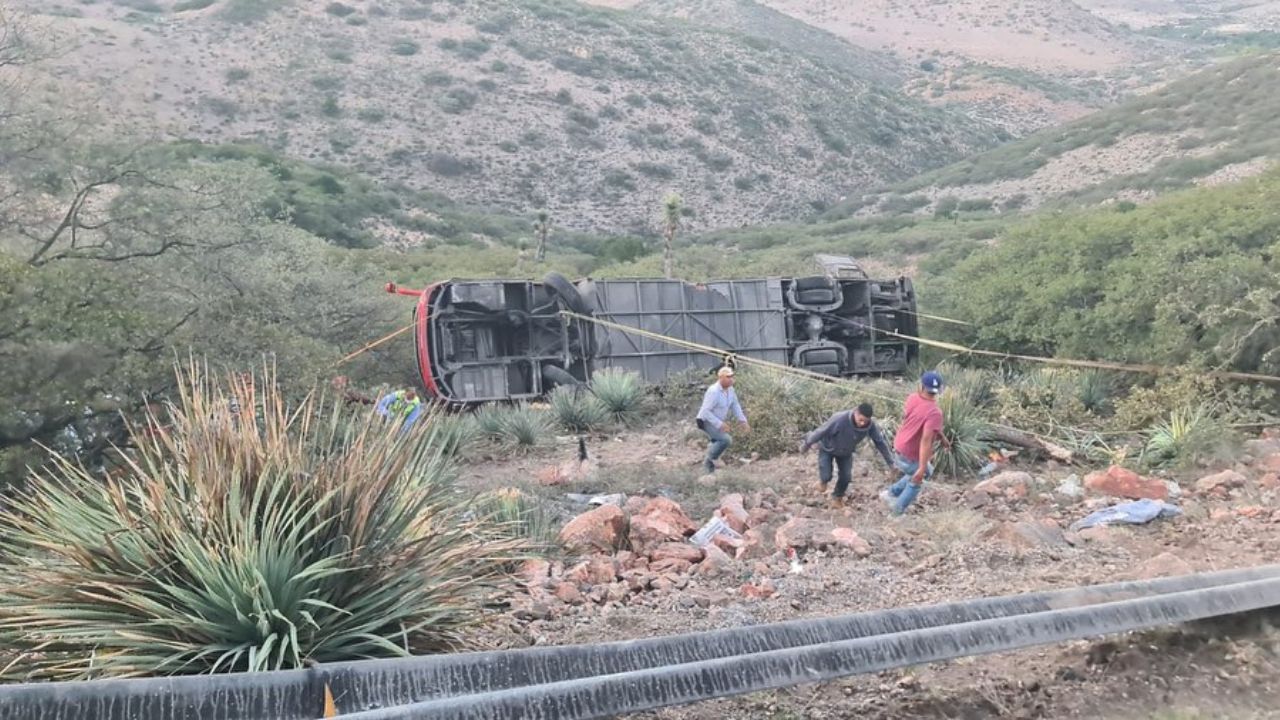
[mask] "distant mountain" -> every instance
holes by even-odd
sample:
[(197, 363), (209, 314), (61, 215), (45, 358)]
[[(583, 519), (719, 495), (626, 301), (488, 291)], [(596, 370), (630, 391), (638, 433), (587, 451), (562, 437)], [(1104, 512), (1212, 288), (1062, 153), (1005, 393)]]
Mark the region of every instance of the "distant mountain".
[(1168, 190), (1197, 185), (1214, 185), (1259, 174), (1280, 158), (1280, 62), (1280, 53), (1268, 52), (1222, 63), (1118, 106), (1008, 144), (877, 193), (844, 204), (831, 212), (830, 217), (877, 214), (887, 211), (927, 213), (958, 206), (976, 212), (1005, 208), (1031, 208), (1043, 205), (1085, 205), (1106, 202), (1142, 202)]
[[(690, 21), (589, 7), (569, 0), (489, 0), (445, 1), (121, 0), (94, 3), (21, 0), (69, 40), (57, 66), (57, 91), (100, 96), (104, 121), (163, 136), (215, 141), (255, 141), (290, 156), (340, 165), (461, 200), (524, 214), (546, 206), (561, 227), (617, 231), (654, 228), (662, 196), (673, 191), (684, 195), (690, 230), (803, 217), (847, 197), (954, 161), (993, 145), (1004, 135), (989, 125), (905, 96), (894, 84), (892, 63), (774, 14), (779, 36), (767, 40), (744, 20), (738, 32)], [(827, 43), (816, 53), (796, 52), (792, 43)]]

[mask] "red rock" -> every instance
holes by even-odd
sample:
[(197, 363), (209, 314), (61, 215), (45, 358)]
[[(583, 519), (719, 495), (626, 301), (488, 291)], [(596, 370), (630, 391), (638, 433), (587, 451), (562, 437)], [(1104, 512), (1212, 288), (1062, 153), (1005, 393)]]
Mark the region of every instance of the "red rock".
[(1210, 511), (1209, 515), (1210, 521), (1219, 522), (1227, 520), (1231, 518), (1232, 514), (1230, 510), (1223, 508), (1215, 508)]
[(1196, 481), (1194, 487), (1196, 492), (1205, 495), (1213, 495), (1225, 498), (1229, 490), (1243, 487), (1247, 480), (1245, 476), (1233, 470), (1225, 470), (1225, 471), (1204, 477)]
[(691, 562), (677, 558), (669, 558), (652, 562), (649, 567), (652, 572), (662, 574), (682, 574), (688, 572), (691, 568), (693, 564)]
[(743, 536), (742, 546), (735, 551), (735, 558), (739, 560), (763, 558), (771, 554), (772, 550), (767, 544), (762, 530), (753, 528), (747, 531)]
[(776, 593), (776, 589), (772, 581), (766, 578), (755, 584), (750, 583), (742, 585), (741, 592), (745, 597), (753, 599), (765, 599), (771, 597)]
[(1141, 580), (1169, 577), (1193, 573), (1193, 568), (1185, 561), (1171, 553), (1165, 552), (1145, 562), (1139, 570), (1136, 577)]
[(566, 572), (565, 579), (579, 584), (596, 585), (606, 585), (614, 582), (617, 578), (617, 564), (612, 558), (597, 556), (578, 565)]
[(685, 561), (691, 564), (695, 564), (701, 561), (705, 552), (700, 548), (686, 542), (668, 542), (657, 545), (649, 554), (651, 561), (651, 566), (656, 562), (669, 559), (677, 559)]
[(522, 583), (530, 587), (539, 586), (551, 577), (551, 563), (545, 560), (537, 558), (532, 558), (524, 561), (517, 573), (517, 576)]
[(1265, 472), (1280, 472), (1280, 453), (1273, 454), (1265, 458), (1261, 461), (1260, 466)]
[(1265, 490), (1273, 490), (1280, 489), (1280, 473), (1268, 473), (1260, 478), (1257, 482), (1258, 488)]
[(752, 509), (748, 512), (747, 525), (750, 529), (768, 524), (772, 516), (772, 512), (764, 508), (757, 507)]
[(619, 567), (627, 567), (636, 559), (636, 555), (630, 551), (623, 550), (616, 553), (615, 552), (614, 559)]
[(765, 488), (752, 495), (750, 504), (752, 508), (761, 508), (771, 511), (775, 511), (780, 507), (782, 502), (780, 497), (775, 491), (770, 488)]
[(719, 534), (712, 538), (712, 545), (724, 552), (731, 555), (736, 553), (743, 545), (744, 541), (736, 538), (732, 538), (722, 534)]
[(572, 582), (562, 582), (556, 589), (554, 594), (556, 598), (565, 603), (571, 605), (580, 605), (584, 603), (584, 597), (577, 587)]
[(1087, 489), (1099, 494), (1132, 499), (1141, 499), (1145, 498), (1163, 500), (1169, 496), (1169, 487), (1162, 480), (1143, 477), (1132, 471), (1118, 466), (1113, 466), (1105, 472), (1093, 472), (1085, 478), (1084, 484)]
[(654, 579), (651, 584), (651, 589), (657, 592), (664, 593), (670, 592), (676, 588), (675, 582), (666, 576), (662, 576)]
[(871, 548), (868, 542), (859, 536), (857, 532), (850, 528), (837, 527), (830, 532), (838, 546), (852, 550), (859, 557), (868, 557), (871, 553)]
[(614, 602), (621, 602), (625, 600), (630, 593), (630, 588), (627, 582), (617, 582), (609, 584), (605, 589), (605, 597), (607, 601)]
[(1271, 516), (1271, 510), (1260, 506), (1246, 506), (1235, 509), (1235, 514), (1240, 517), (1251, 519), (1257, 519)]
[(730, 528), (739, 533), (745, 532), (748, 526), (749, 515), (744, 506), (744, 500), (741, 494), (734, 493), (725, 496), (721, 499), (718, 511), (723, 520)]
[(561, 544), (570, 554), (585, 554), (597, 551), (612, 552), (620, 545), (627, 532), (627, 517), (621, 509), (612, 505), (605, 505), (582, 514), (576, 517), (563, 527), (559, 535)]
[(643, 496), (629, 496), (624, 503), (623, 510), (630, 516), (634, 516), (642, 513), (650, 499)]
[(695, 533), (698, 528), (683, 511), (679, 505), (665, 498), (659, 497), (649, 500), (639, 514), (631, 518), (630, 536), (633, 547), (644, 548), (665, 542), (679, 541)]
[(803, 549), (818, 549), (828, 547), (835, 544), (836, 540), (832, 533), (835, 528), (831, 523), (814, 519), (796, 517), (790, 520), (775, 532), (775, 544), (778, 549), (783, 550), (788, 548)]
[(625, 575), (623, 582), (625, 582), (630, 592), (635, 593), (643, 592), (649, 588), (652, 578), (647, 571), (643, 572), (635, 572)]
[(699, 566), (700, 570), (717, 570), (725, 568), (733, 562), (732, 558), (722, 550), (714, 545), (708, 545), (704, 550), (705, 556)]
[(979, 483), (972, 488), (971, 492), (983, 494), (994, 497), (1002, 496), (1009, 500), (1019, 500), (1024, 499), (1029, 495), (1030, 487), (1034, 480), (1029, 473), (1018, 471), (1006, 471), (995, 475), (990, 478)]

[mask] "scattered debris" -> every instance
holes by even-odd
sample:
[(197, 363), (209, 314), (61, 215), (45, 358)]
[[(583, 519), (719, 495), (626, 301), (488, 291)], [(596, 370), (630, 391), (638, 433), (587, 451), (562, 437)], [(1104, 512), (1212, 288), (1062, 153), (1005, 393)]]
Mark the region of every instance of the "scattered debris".
[(1146, 524), (1158, 518), (1176, 517), (1182, 515), (1182, 510), (1176, 506), (1159, 500), (1143, 499), (1111, 506), (1094, 512), (1071, 525), (1073, 532), (1097, 526), (1116, 524)]
[(573, 493), (569, 493), (565, 497), (572, 502), (580, 504), (600, 506), (601, 505), (614, 505), (619, 507), (623, 507), (627, 500), (627, 496), (621, 493), (617, 493), (601, 495), (588, 495)]
[(734, 540), (742, 541), (742, 535), (735, 531), (720, 515), (715, 515), (694, 534), (690, 542), (699, 547), (704, 547), (712, 543), (716, 537), (722, 536)]
[(1085, 492), (1078, 475), (1071, 474), (1060, 483), (1055, 489), (1055, 493), (1064, 497), (1074, 499), (1079, 499), (1083, 497)]

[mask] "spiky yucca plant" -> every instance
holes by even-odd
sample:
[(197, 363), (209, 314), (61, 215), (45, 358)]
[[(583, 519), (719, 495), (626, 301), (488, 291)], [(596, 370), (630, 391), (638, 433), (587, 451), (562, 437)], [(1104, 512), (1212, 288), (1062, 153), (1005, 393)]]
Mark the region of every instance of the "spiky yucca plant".
[[(263, 388), (238, 378), (227, 395), (197, 366), (179, 372), (180, 398), (165, 421), (152, 415), (134, 435), (135, 449), (124, 456), (123, 472), (105, 482), (69, 461), (55, 462), (9, 505), (0, 523), (0, 637), (19, 657), (6, 671), (12, 679), (67, 679), (296, 668), (309, 660), (327, 662), (441, 651), (458, 647), (462, 628), (478, 619), (478, 607), (502, 580), (501, 567), (525, 550), (523, 541), (499, 538), (485, 522), (463, 520), (466, 505), (452, 489), (452, 467), (437, 415), (429, 414), (403, 434), (369, 411), (356, 413), (312, 395), (291, 405), (268, 374)], [(241, 413), (231, 412), (229, 399), (237, 399)]]
[(1170, 413), (1168, 419), (1156, 425), (1148, 434), (1145, 449), (1145, 460), (1149, 465), (1158, 466), (1165, 465), (1188, 466), (1198, 460), (1210, 457), (1224, 450), (1230, 443), (1229, 433), (1224, 425), (1203, 408), (1181, 408)]
[(548, 412), (522, 404), (501, 408), (499, 440), (502, 444), (516, 450), (528, 450), (539, 444), (551, 430), (551, 419)]
[(549, 399), (552, 410), (559, 424), (568, 431), (578, 433), (591, 431), (605, 423), (609, 416), (609, 411), (599, 399), (582, 387), (560, 386), (552, 392)]
[(475, 423), (476, 431), (490, 440), (496, 440), (502, 436), (502, 424), (506, 411), (505, 407), (496, 403), (489, 403), (478, 408), (470, 416)]
[(983, 464), (990, 447), (983, 439), (988, 427), (979, 409), (973, 405), (965, 395), (946, 393), (937, 401), (944, 417), (944, 433), (951, 443), (951, 449), (947, 450), (939, 444), (935, 448), (934, 464), (938, 472), (954, 476), (972, 472)]
[(625, 423), (634, 421), (639, 414), (644, 398), (644, 386), (638, 374), (617, 368), (607, 368), (593, 374), (591, 381), (591, 388), (594, 394), (603, 404), (614, 420)]

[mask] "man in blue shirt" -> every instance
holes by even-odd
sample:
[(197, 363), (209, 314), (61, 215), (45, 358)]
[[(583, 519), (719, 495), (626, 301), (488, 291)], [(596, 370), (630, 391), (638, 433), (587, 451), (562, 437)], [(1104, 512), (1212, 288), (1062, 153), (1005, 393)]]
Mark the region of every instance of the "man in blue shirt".
[(726, 365), (718, 370), (718, 380), (708, 387), (696, 418), (696, 424), (710, 439), (704, 463), (705, 471), (712, 474), (715, 470), (715, 462), (732, 443), (732, 437), (726, 433), (730, 412), (740, 422), (744, 431), (750, 431), (747, 419), (733, 389), (734, 379), (734, 370)]
[(843, 507), (845, 495), (850, 482), (853, 456), (863, 440), (870, 438), (891, 473), (894, 469), (894, 460), (881, 431), (872, 419), (874, 410), (870, 403), (862, 403), (856, 409), (837, 412), (824, 424), (810, 433), (801, 441), (800, 452), (806, 452), (815, 444), (819, 446), (818, 463), (820, 493), (825, 495), (832, 476), (832, 465), (834, 461), (838, 469), (838, 477), (830, 503), (833, 508)]
[(407, 432), (419, 418), (423, 411), (424, 405), (421, 399), (417, 396), (416, 391), (411, 389), (397, 391), (386, 395), (381, 399), (376, 407), (376, 412), (385, 419), (402, 422), (402, 432)]

